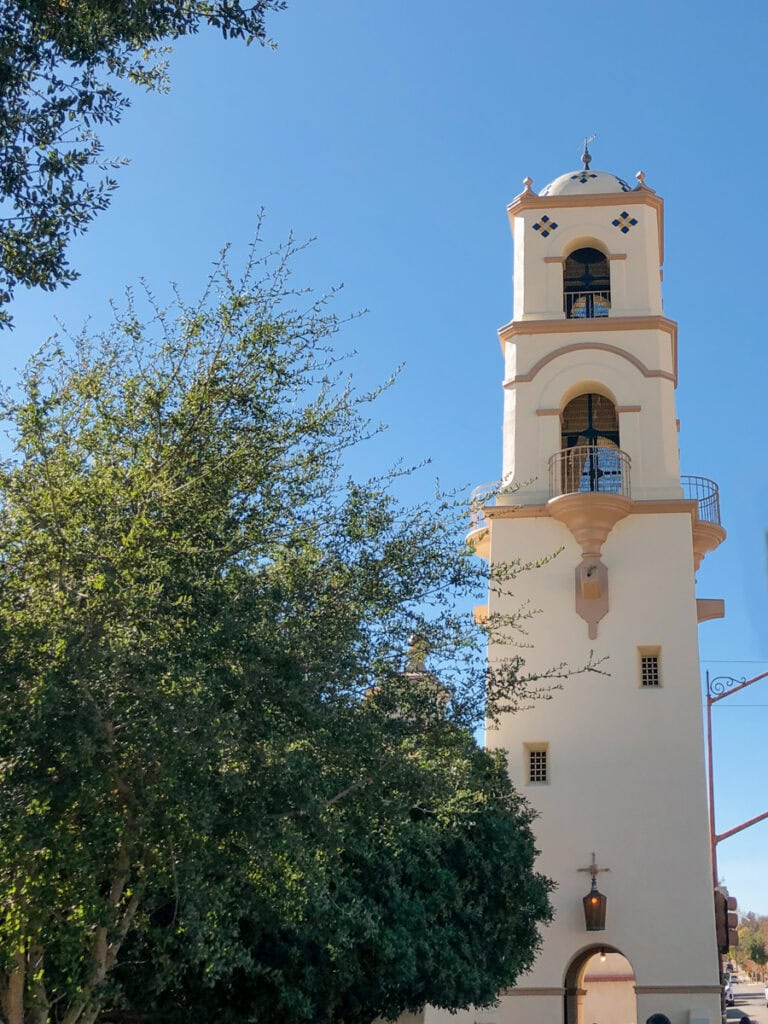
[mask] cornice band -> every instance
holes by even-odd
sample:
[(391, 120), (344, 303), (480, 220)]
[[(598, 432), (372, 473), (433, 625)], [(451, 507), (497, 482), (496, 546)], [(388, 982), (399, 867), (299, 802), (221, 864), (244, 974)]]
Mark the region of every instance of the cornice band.
[(502, 386), (506, 388), (521, 383), (529, 383), (549, 363), (559, 357), (574, 352), (586, 350), (594, 350), (612, 353), (629, 362), (645, 377), (651, 378), (655, 377), (669, 380), (676, 386), (677, 382), (676, 374), (665, 370), (651, 370), (638, 358), (620, 347), (598, 342), (583, 342), (564, 346), (547, 354), (537, 361), (529, 371), (504, 380)]

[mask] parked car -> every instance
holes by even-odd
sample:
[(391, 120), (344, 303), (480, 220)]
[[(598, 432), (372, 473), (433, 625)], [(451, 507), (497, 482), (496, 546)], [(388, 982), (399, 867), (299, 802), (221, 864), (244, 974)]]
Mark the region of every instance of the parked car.
[(724, 999), (726, 1007), (733, 1007), (735, 1001), (731, 981), (729, 976), (726, 976), (726, 980), (723, 987), (724, 995)]

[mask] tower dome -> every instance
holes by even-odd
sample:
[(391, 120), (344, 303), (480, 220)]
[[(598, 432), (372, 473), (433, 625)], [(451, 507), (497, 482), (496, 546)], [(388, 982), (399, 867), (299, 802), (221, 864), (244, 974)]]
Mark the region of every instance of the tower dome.
[(625, 181), (612, 173), (581, 168), (580, 170), (568, 172), (558, 177), (547, 185), (539, 192), (539, 196), (554, 196), (623, 193), (632, 191), (632, 187)]

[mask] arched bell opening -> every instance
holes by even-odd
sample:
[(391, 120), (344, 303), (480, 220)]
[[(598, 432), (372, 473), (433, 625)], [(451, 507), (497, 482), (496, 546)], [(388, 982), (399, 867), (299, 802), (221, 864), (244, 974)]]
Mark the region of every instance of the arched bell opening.
[(582, 950), (573, 958), (565, 973), (565, 986), (564, 1024), (637, 1024), (636, 978), (631, 963), (617, 948), (606, 945), (592, 945)]
[(599, 492), (629, 496), (629, 458), (621, 449), (617, 408), (608, 396), (594, 392), (578, 394), (566, 404), (561, 415), (561, 449), (550, 461), (550, 484), (551, 496), (584, 492)]
[(564, 263), (564, 311), (567, 318), (585, 319), (608, 317), (611, 303), (610, 276), (610, 266), (606, 255), (597, 248), (588, 246), (576, 249), (567, 256)]

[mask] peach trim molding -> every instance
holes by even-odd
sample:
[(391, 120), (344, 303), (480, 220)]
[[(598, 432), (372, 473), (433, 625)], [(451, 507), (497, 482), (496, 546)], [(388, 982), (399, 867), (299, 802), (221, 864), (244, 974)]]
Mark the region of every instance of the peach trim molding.
[[(547, 256), (543, 258), (544, 264), (564, 264), (567, 258), (559, 256)], [(605, 257), (610, 261), (619, 260), (617, 261), (625, 260), (628, 258), (626, 253), (616, 253), (612, 254), (610, 253)]]
[(723, 599), (712, 599), (696, 598), (697, 616), (697, 620), (699, 623), (719, 618), (724, 618), (725, 614), (725, 607)]
[(661, 315), (618, 317), (597, 318), (590, 320), (569, 319), (513, 321), (498, 329), (500, 344), (503, 352), (505, 343), (518, 335), (533, 335), (543, 333), (598, 333), (609, 331), (644, 329), (667, 331), (671, 337), (674, 380), (676, 386), (678, 370), (677, 337), (677, 323)]
[(585, 195), (551, 196), (541, 196), (530, 191), (523, 192), (514, 198), (507, 208), (511, 229), (514, 236), (514, 216), (530, 211), (593, 207), (606, 207), (645, 205), (656, 210), (658, 219), (659, 264), (664, 265), (664, 206), (663, 199), (647, 186), (629, 192)]
[[(675, 514), (686, 513), (690, 515), (692, 519), (696, 519), (698, 502), (694, 499), (680, 499), (631, 500), (627, 515), (644, 514)], [(508, 506), (497, 505), (487, 506), (483, 509), (486, 520), (498, 518), (527, 518), (550, 517), (551, 513), (549, 505), (522, 505)]]
[(704, 556), (722, 543), (726, 535), (725, 530), (718, 524), (694, 519), (693, 541), (694, 559), (694, 571), (698, 571)]
[(475, 624), (482, 625), (487, 622), (489, 615), (489, 608), (488, 604), (480, 604), (473, 607), (473, 617)]
[(525, 320), (511, 321), (499, 328), (497, 333), (502, 341), (507, 341), (518, 335), (524, 335), (548, 333), (598, 333), (608, 331), (644, 329), (651, 330), (661, 330), (669, 333), (675, 342), (677, 338), (677, 322), (659, 314), (631, 316), (614, 316), (590, 319), (557, 319)]
[(501, 990), (500, 996), (546, 996), (550, 995), (561, 997), (565, 994), (565, 989), (561, 987), (556, 987), (524, 988), (509, 988)]
[(620, 347), (600, 342), (582, 342), (563, 346), (545, 355), (534, 364), (529, 371), (504, 380), (503, 387), (508, 387), (521, 383), (530, 383), (544, 367), (555, 359), (570, 353), (585, 350), (593, 350), (609, 352), (622, 358), (634, 365), (645, 378), (661, 378), (669, 380), (676, 386), (677, 382), (676, 374), (663, 370), (651, 370), (638, 358)]
[[(561, 410), (557, 408), (542, 408), (535, 411), (537, 416), (561, 416)], [(616, 406), (616, 412), (619, 413), (642, 412), (642, 405), (626, 405), (624, 406)]]
[(635, 993), (639, 995), (654, 994), (702, 994), (721, 995), (721, 986), (707, 985), (677, 986), (670, 985), (654, 986), (647, 986), (635, 985)]
[(634, 974), (624, 973), (626, 974), (615, 974), (609, 975), (589, 974), (585, 975), (584, 982), (591, 984), (625, 982), (635, 982), (636, 978)]
[(550, 514), (547, 505), (525, 505), (503, 506), (497, 505), (495, 506), (484, 507), (483, 512), (486, 519), (501, 518), (528, 518), (549, 517)]

